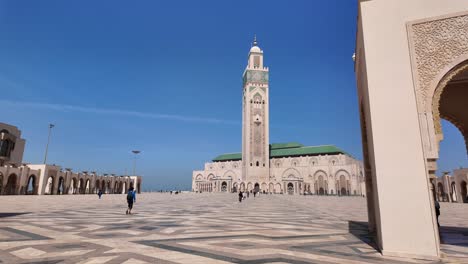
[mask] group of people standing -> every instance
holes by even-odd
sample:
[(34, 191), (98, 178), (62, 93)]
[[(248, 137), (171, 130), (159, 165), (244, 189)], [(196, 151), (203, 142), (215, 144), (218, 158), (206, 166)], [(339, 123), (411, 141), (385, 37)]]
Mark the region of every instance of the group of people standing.
[(260, 195), (260, 192), (259, 192), (252, 190), (250, 192), (248, 191), (244, 191), (246, 192), (239, 191), (239, 195), (238, 193), (239, 198), (239, 202), (243, 202), (241, 201), (247, 198), (249, 198), (251, 192), (252, 194), (253, 192), (254, 198), (255, 198), (257, 194)]

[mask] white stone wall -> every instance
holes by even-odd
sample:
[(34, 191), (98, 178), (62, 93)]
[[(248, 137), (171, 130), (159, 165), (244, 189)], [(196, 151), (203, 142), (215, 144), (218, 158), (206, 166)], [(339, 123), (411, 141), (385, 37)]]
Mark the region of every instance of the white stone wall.
[[(259, 191), (286, 193), (288, 189), (288, 184), (292, 184), (294, 194), (304, 193), (319, 194), (320, 187), (323, 187), (323, 194), (342, 194), (341, 188), (345, 188), (346, 193), (342, 195), (364, 195), (365, 191), (364, 172), (363, 171), (362, 162), (347, 155), (339, 154), (341, 155), (331, 155), (298, 157), (276, 158), (270, 159), (270, 168), (269, 179), (262, 181), (256, 181), (248, 176), (244, 182), (241, 177), (242, 171), (240, 167), (242, 161), (215, 162), (205, 164), (205, 170), (197, 171), (193, 171), (192, 182), (192, 191), (211, 192), (218, 192), (222, 190), (220, 184), (225, 181), (231, 191), (237, 186), (237, 191), (239, 188), (250, 191), (254, 189), (257, 182), (259, 185)], [(325, 186), (320, 186), (319, 181), (321, 175)], [(345, 185), (339, 180), (343, 177)]]

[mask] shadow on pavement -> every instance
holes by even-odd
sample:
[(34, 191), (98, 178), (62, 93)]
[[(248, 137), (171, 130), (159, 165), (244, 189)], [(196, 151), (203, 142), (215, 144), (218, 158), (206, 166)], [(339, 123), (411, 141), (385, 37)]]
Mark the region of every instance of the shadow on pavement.
[(368, 224), (367, 222), (349, 221), (348, 222), (348, 228), (350, 233), (356, 237), (376, 250), (380, 252), (380, 251), (377, 247), (374, 241), (373, 235), (369, 232), (368, 228)]
[(441, 244), (445, 244), (468, 247), (468, 228), (466, 227), (441, 226), (439, 229), (440, 239)]
[(16, 216), (20, 215), (29, 214), (29, 212), (25, 212), (27, 213), (0, 213), (0, 218), (3, 218)]

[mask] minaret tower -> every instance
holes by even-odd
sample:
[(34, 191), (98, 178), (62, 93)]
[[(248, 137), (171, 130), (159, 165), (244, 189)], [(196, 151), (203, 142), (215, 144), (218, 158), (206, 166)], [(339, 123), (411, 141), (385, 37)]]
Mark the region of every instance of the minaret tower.
[(242, 176), (242, 181), (247, 182), (252, 182), (252, 184), (266, 182), (269, 180), (269, 103), (269, 84), (268, 86), (269, 71), (267, 67), (264, 67), (263, 60), (263, 52), (259, 47), (255, 36), (253, 43), (248, 56), (248, 63), (243, 75), (243, 115), (242, 148), (242, 165), (243, 169)]

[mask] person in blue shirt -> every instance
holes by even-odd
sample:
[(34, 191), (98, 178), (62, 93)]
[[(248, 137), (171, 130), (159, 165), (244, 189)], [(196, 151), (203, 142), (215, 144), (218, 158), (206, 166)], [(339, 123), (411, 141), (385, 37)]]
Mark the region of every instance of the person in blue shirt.
[(127, 198), (128, 208), (126, 212), (126, 214), (131, 214), (131, 211), (133, 207), (133, 205), (136, 201), (136, 192), (134, 188), (132, 187), (130, 187), (127, 194)]

